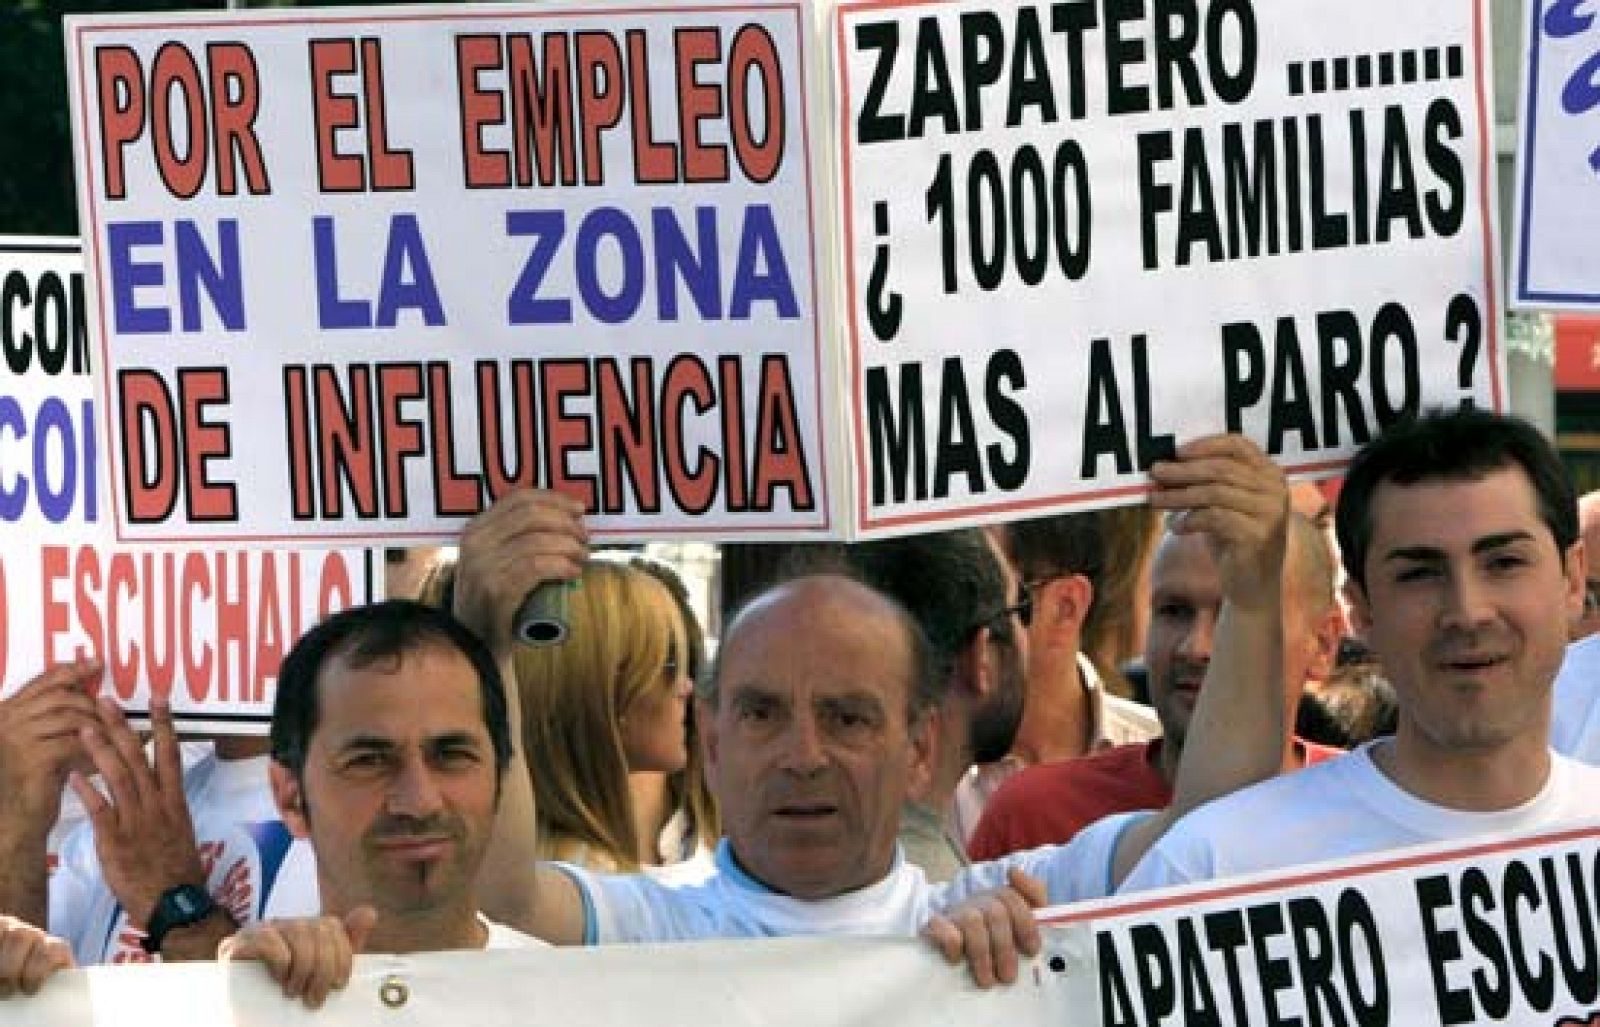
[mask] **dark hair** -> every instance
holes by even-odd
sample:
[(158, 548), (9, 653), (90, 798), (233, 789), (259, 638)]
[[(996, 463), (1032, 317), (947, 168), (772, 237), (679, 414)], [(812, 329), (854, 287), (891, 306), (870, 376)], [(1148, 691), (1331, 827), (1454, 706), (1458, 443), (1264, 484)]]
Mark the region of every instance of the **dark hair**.
[(892, 613), (911, 649), (912, 675), (907, 694), (907, 722), (913, 723), (942, 700), (946, 675), (938, 673), (939, 660), (922, 627), (902, 603), (865, 580), (840, 554), (841, 547), (830, 542), (815, 545), (810, 559), (791, 563), (792, 573), (786, 572), (778, 580), (748, 597), (737, 610), (725, 618), (726, 628), (699, 693), (700, 697), (713, 706), (719, 703), (723, 659), (748, 610), (772, 594), (807, 578), (830, 577), (849, 581), (871, 592), (884, 602)]
[(847, 547), (844, 556), (863, 582), (898, 601), (921, 627), (937, 659), (938, 684), (943, 687), (957, 658), (980, 626), (992, 626), (1005, 642), (1013, 642), (1009, 617), (990, 624), (1011, 602), (1005, 591), (1005, 576), (998, 558), (980, 529), (967, 528), (930, 534), (864, 542)]
[(1083, 575), (1097, 590), (1104, 567), (1105, 546), (1101, 511), (1062, 514), (1011, 523), (1004, 528), (1005, 548), (1018, 574), (1024, 581), (1033, 582), (1060, 575)]
[(1550, 530), (1562, 557), (1579, 536), (1575, 489), (1561, 459), (1538, 429), (1522, 418), (1471, 408), (1457, 409), (1433, 408), (1416, 418), (1389, 425), (1357, 454), (1352, 462), (1340, 492), (1336, 516), (1336, 530), (1346, 572), (1363, 590), (1366, 586), (1365, 563), (1373, 532), (1371, 508), (1378, 487), (1386, 482), (1404, 486), (1431, 481), (1474, 481), (1513, 465), (1522, 468), (1534, 489), (1541, 519)]
[[(270, 733), (272, 759), (301, 776), (310, 742), (319, 721), (318, 677), (333, 659), (343, 659), (348, 666), (359, 668), (429, 649), (454, 650), (467, 659), (478, 676), (485, 725), (493, 746), (497, 770), (503, 774), (510, 761), (511, 743), (504, 684), (493, 656), (477, 636), (447, 612), (412, 600), (392, 600), (348, 608), (325, 619), (297, 642), (280, 667)], [(410, 701), (407, 697), (397, 696), (396, 702)]]

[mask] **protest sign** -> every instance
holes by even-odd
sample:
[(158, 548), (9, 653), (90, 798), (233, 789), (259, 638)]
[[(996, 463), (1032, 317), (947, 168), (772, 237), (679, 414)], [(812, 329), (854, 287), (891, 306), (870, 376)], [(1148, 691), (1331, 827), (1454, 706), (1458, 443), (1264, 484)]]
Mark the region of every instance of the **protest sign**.
[(1103, 1027), (1168, 1023), (1405, 1025), (1497, 1023), (1581, 1027), (1600, 1020), (1600, 827), (1585, 825), (1533, 835), (1427, 847), (1123, 898), (1040, 914), (1045, 923), (1090, 928)]
[(1514, 258), (1513, 303), (1532, 307), (1600, 309), (1600, 252), (1594, 241), (1600, 237), (1600, 11), (1572, 0), (1525, 0), (1523, 23), (1524, 45)]
[[(708, 1027), (810, 1027), (833, 1024), (870, 1024), (889, 1027), (1042, 1027), (1093, 1021), (1093, 992), (1078, 1006), (1068, 984), (1073, 975), (1035, 968), (1015, 987), (980, 991), (970, 984), (965, 967), (949, 966), (921, 940), (765, 939), (728, 942), (359, 957), (350, 984), (313, 1015), (290, 1003), (256, 966), (204, 964), (100, 968), (58, 975), (35, 1000), (0, 1001), (0, 1016), (11, 1008), (36, 1027), (124, 1027), (200, 1023), (222, 1027), (272, 1027), (301, 1020), (329, 1027), (408, 1027), (412, 1025), (502, 1027), (584, 1024), (588, 1027)], [(1082, 930), (1051, 940), (1056, 950), (1067, 951), (1065, 939)]]
[(1367, 0), (1264, 4), (1238, 0), (1160, 4), (843, 0), (833, 23), (856, 525), (869, 535), (1126, 501), (1149, 487), (1143, 471), (1189, 437), (1224, 430), (1248, 433), (1293, 474), (1335, 470), (1382, 425), (1433, 404), (1506, 407), (1498, 308), (1486, 0), (1406, 4)]
[(17, 688), (46, 666), (85, 655), (106, 662), (104, 687), (134, 713), (147, 710), (151, 691), (171, 696), (176, 716), (191, 730), (263, 733), (270, 714), (278, 663), (300, 634), (328, 612), (372, 598), (379, 581), (367, 550), (304, 551), (221, 548), (167, 549), (116, 545), (109, 527), (108, 462), (101, 458), (98, 409), (93, 396), (82, 261), (77, 240), (0, 236), (0, 345), (6, 360), (0, 396), (0, 695)]
[(802, 537), (832, 531), (814, 248), (815, 200), (805, 99), (808, 31), (799, 2), (733, 0), (695, 5), (569, 3), (68, 18), (66, 33), (80, 200), (115, 471), (114, 523), (120, 540), (441, 540), (511, 487), (546, 484), (584, 500), (597, 536)]

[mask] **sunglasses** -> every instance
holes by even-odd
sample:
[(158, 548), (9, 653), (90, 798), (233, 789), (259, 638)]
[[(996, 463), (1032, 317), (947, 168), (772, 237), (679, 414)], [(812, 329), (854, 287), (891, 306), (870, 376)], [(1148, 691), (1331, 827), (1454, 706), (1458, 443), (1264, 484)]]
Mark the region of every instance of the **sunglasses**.
[(1009, 636), (1010, 618), (1015, 616), (1018, 622), (1025, 628), (1031, 624), (1034, 612), (1034, 597), (1032, 584), (1026, 581), (1019, 583), (1018, 598), (1017, 602), (1003, 608), (973, 625), (966, 634), (970, 635), (985, 626), (998, 635)]

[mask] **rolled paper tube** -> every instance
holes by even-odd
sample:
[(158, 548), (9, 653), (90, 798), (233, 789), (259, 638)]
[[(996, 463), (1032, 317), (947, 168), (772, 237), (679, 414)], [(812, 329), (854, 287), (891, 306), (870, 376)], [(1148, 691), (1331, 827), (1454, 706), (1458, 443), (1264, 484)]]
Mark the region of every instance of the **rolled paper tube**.
[(514, 622), (515, 635), (525, 643), (536, 646), (558, 645), (566, 640), (568, 633), (568, 583), (548, 580), (529, 592), (517, 610)]

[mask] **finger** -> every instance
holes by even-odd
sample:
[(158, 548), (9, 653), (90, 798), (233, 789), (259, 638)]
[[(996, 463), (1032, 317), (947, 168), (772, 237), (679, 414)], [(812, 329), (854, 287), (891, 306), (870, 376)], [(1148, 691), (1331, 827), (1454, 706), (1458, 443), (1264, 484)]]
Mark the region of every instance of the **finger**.
[(150, 704), (150, 711), (153, 739), (153, 758), (156, 784), (161, 794), (170, 801), (184, 803), (182, 758), (169, 700), (164, 697), (153, 697)]
[(40, 935), (32, 946), (22, 970), (20, 987), (27, 996), (36, 994), (45, 981), (58, 970), (71, 968), (72, 962), (71, 952), (64, 942), (56, 938)]
[(469, 521), (462, 533), (462, 546), (499, 545), (510, 539), (531, 532), (546, 532), (563, 535), (586, 543), (589, 533), (582, 519), (583, 505), (571, 497), (547, 490), (527, 489), (518, 490), (501, 497), (495, 504)]
[(989, 988), (995, 983), (994, 953), (988, 936), (989, 922), (985, 911), (969, 906), (958, 913), (955, 919), (963, 938), (963, 945), (971, 975), (979, 988)]
[(8, 997), (13, 994), (20, 980), (22, 968), (28, 954), (28, 940), (23, 928), (10, 928), (0, 925), (0, 998)]
[(100, 732), (118, 756), (122, 766), (120, 783), (126, 792), (126, 800), (113, 787), (112, 798), (114, 802), (131, 801), (142, 806), (153, 799), (154, 783), (141, 741), (129, 724), (121, 709), (110, 696), (102, 696), (97, 700)]
[(1182, 460), (1189, 460), (1217, 456), (1263, 463), (1271, 462), (1258, 445), (1248, 437), (1233, 433), (1219, 433), (1190, 440), (1176, 447), (1176, 455)]
[(97, 659), (80, 659), (47, 668), (23, 685), (17, 692), (15, 698), (20, 699), (54, 691), (74, 691), (87, 696), (91, 686), (103, 672), (103, 664)]
[(342, 924), (325, 922), (318, 923), (318, 930), (314, 931), (313, 959), (307, 975), (303, 1001), (310, 1009), (320, 1008), (340, 977), (341, 965), (347, 965), (349, 957), (348, 942), (344, 935)]
[(36, 692), (25, 698), (19, 696), (14, 701), (13, 710), (19, 724), (30, 724), (42, 719), (71, 715), (85, 721), (92, 720), (96, 717), (95, 700), (79, 688), (69, 685)]
[[(98, 817), (95, 821), (97, 831), (123, 832), (125, 824), (121, 811), (127, 810), (129, 823), (135, 817), (130, 808), (136, 803), (136, 788), (131, 782), (129, 772), (120, 754), (102, 735), (97, 727), (85, 727), (80, 732), (80, 742), (93, 763), (104, 790), (92, 789), (99, 796)], [(90, 812), (93, 817), (97, 811), (92, 807)], [(84, 793), (79, 791), (80, 798), (84, 798)]]
[(375, 927), (378, 919), (378, 914), (374, 906), (362, 905), (350, 910), (344, 917), (344, 926), (350, 949), (355, 953), (364, 952), (367, 938)]
[(1219, 478), (1212, 478), (1193, 482), (1177, 483), (1159, 482), (1151, 494), (1151, 504), (1163, 508), (1172, 508), (1220, 506), (1229, 508), (1254, 510), (1266, 514), (1276, 513), (1282, 507), (1286, 507), (1288, 496), (1287, 489)]
[(1035, 955), (1040, 949), (1042, 942), (1039, 926), (1030, 906), (1021, 894), (1012, 889), (1005, 889), (999, 894), (1010, 929), (1010, 939), (1015, 951), (1027, 956)]
[(101, 792), (80, 773), (75, 770), (69, 773), (68, 783), (79, 799), (96, 830), (114, 829), (113, 814), (108, 802)]
[(1048, 888), (1042, 880), (1018, 867), (1013, 867), (1008, 870), (1007, 879), (1009, 885), (1027, 905), (1031, 909), (1041, 908), (1049, 905)]
[(948, 963), (955, 965), (962, 961), (964, 945), (961, 932), (946, 916), (934, 915), (925, 924), (922, 931), (923, 937), (936, 947)]
[(1007, 897), (1016, 898), (1003, 890), (984, 909), (987, 926), (986, 932), (995, 982), (1008, 984), (1015, 981), (1019, 963), (1014, 935), (1012, 908), (1006, 901)]
[(301, 998), (305, 996), (310, 979), (314, 973), (317, 955), (315, 930), (304, 924), (296, 924), (279, 931), (287, 953), (283, 975), (280, 980), (285, 995), (291, 998)]
[(92, 709), (79, 710), (70, 708), (63, 708), (40, 712), (27, 721), (25, 725), (19, 725), (19, 730), (25, 730), (27, 739), (36, 743), (54, 742), (69, 738), (73, 745), (77, 746), (79, 732), (86, 726), (92, 726), (97, 723)]

